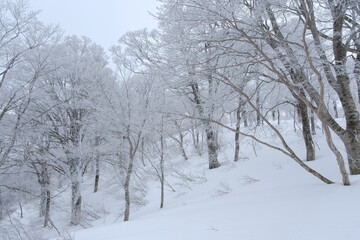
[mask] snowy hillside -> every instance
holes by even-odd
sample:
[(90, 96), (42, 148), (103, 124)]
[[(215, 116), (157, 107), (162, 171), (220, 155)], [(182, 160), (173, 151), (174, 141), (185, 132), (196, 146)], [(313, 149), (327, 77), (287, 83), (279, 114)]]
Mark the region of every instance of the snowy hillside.
[[(105, 179), (100, 182), (100, 192), (92, 193), (92, 179), (84, 179), (84, 218), (80, 227), (72, 227), (68, 225), (69, 204), (64, 199), (69, 198), (70, 190), (66, 188), (54, 198), (54, 208), (52, 212), (52, 220), (61, 233), (61, 238), (54, 228), (36, 229), (42, 219), (37, 217), (37, 201), (24, 207), (24, 218), (20, 219), (17, 211), (17, 219), (34, 239), (41, 239), (110, 240), (122, 239), (131, 240), (153, 239), (160, 240), (191, 240), (204, 239), (208, 240), (257, 239), (279, 240), (298, 239), (316, 240), (320, 239), (333, 240), (358, 240), (356, 233), (359, 227), (358, 218), (360, 207), (358, 203), (360, 196), (360, 176), (353, 176), (350, 187), (342, 186), (335, 159), (329, 151), (321, 134), (317, 136), (318, 149), (318, 160), (307, 164), (337, 183), (330, 185), (326, 185), (303, 170), (289, 158), (280, 153), (242, 138), (241, 143), (242, 156), (240, 162), (233, 162), (233, 134), (225, 131), (220, 158), (222, 166), (212, 170), (208, 170), (206, 157), (200, 157), (195, 154), (186, 161), (175, 155), (167, 158), (168, 173), (166, 177), (168, 185), (165, 195), (165, 204), (163, 209), (159, 209), (159, 183), (153, 180), (149, 181), (145, 198), (146, 206), (134, 205), (129, 222), (122, 222), (123, 201), (120, 188), (116, 183), (116, 179)], [(299, 154), (303, 148), (299, 131), (289, 130), (286, 137)], [(264, 135), (263, 139), (271, 141), (274, 137)], [(112, 170), (108, 169), (109, 176)]]
[[(220, 157), (222, 166), (212, 170), (208, 170), (206, 158), (193, 155), (186, 161), (174, 156), (167, 158), (168, 165), (176, 169), (176, 173), (168, 171), (167, 180), (175, 192), (168, 187), (165, 196), (165, 207), (159, 210), (159, 183), (155, 181), (149, 182), (146, 198), (148, 205), (134, 208), (129, 222), (122, 222), (121, 214), (123, 203), (118, 186), (103, 180), (100, 185), (101, 191), (95, 194), (91, 192), (92, 181), (85, 181), (85, 205), (90, 209), (95, 209), (92, 215), (97, 215), (102, 217), (94, 221), (89, 214), (85, 214), (89, 220), (85, 230), (81, 227), (75, 228), (68, 226), (67, 203), (61, 200), (67, 198), (70, 191), (66, 190), (57, 197), (52, 219), (60, 231), (69, 233), (57, 238), (55, 230), (48, 229), (42, 234), (44, 238), (87, 240), (115, 240), (119, 239), (134, 240), (150, 239), (163, 240), (196, 240), (200, 239), (213, 240), (251, 239), (286, 240), (300, 239), (353, 240), (358, 239), (356, 233), (359, 227), (358, 218), (360, 207), (358, 203), (360, 196), (360, 176), (354, 176), (350, 187), (342, 186), (335, 160), (326, 146), (322, 135), (318, 135), (318, 159), (308, 164), (318, 170), (337, 184), (326, 185), (303, 170), (290, 159), (282, 154), (263, 146), (253, 143), (246, 138), (241, 140), (242, 158), (237, 164), (232, 161), (233, 149), (231, 145), (233, 134), (223, 132), (225, 136)], [(299, 134), (289, 130), (287, 137), (299, 153), (303, 147)], [(20, 221), (24, 223), (36, 221), (37, 206), (30, 206), (26, 208), (34, 208), (33, 212), (25, 209), (25, 218)], [(269, 135), (268, 140), (273, 138)]]
[[(222, 167), (214, 170), (208, 170), (206, 160), (199, 157), (193, 157), (182, 164), (182, 171), (193, 177), (193, 182), (187, 182), (190, 188), (176, 187), (176, 192), (167, 192), (164, 209), (159, 209), (157, 200), (159, 192), (155, 184), (151, 186), (147, 198), (152, 202), (132, 215), (130, 222), (119, 222), (106, 226), (79, 231), (74, 234), (76, 240), (115, 240), (119, 239), (134, 240), (148, 239), (161, 240), (193, 240), (202, 239), (211, 240), (254, 239), (283, 240), (306, 239), (347, 240), (358, 239), (356, 233), (359, 227), (358, 216), (360, 209), (358, 202), (360, 198), (360, 176), (352, 177), (352, 186), (346, 187), (342, 186), (334, 157), (329, 152), (320, 135), (318, 140), (320, 144), (319, 159), (309, 165), (321, 171), (324, 175), (338, 183), (331, 185), (326, 185), (304, 171), (290, 159), (265, 147), (257, 146), (257, 157), (255, 156), (251, 146), (246, 139), (242, 139), (243, 149), (243, 154), (249, 158), (236, 163), (232, 163), (232, 152), (231, 147), (222, 152), (221, 159)], [(290, 135), (293, 139), (294, 147), (300, 138)], [(298, 150), (303, 147), (299, 143)]]

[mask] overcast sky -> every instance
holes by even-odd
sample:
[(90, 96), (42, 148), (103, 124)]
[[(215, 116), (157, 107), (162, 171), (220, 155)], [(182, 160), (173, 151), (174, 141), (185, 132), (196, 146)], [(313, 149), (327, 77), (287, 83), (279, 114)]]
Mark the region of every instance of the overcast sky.
[(148, 11), (155, 13), (158, 3), (154, 0), (29, 0), (32, 9), (37, 10), (41, 10), (39, 17), (44, 23), (58, 23), (65, 30), (68, 35), (73, 34), (89, 36), (93, 41), (101, 45), (106, 49), (115, 44), (121, 35), (128, 31), (135, 30), (147, 27), (151, 29), (156, 27), (156, 21), (148, 13)]

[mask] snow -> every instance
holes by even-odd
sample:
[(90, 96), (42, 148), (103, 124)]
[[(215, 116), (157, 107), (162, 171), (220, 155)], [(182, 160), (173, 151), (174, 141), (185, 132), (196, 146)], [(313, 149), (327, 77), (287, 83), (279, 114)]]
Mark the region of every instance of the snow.
[[(300, 239), (355, 239), (354, 232), (359, 226), (356, 220), (360, 209), (356, 203), (359, 195), (354, 196), (354, 190), (359, 186), (344, 187), (340, 185), (326, 186), (317, 183), (297, 184), (281, 184), (281, 179), (274, 177), (274, 181), (265, 178), (253, 184), (245, 185), (236, 174), (237, 168), (232, 170), (232, 178), (226, 180), (231, 182), (231, 193), (223, 196), (213, 196), (204, 185), (196, 188), (189, 194), (168, 198), (167, 202), (172, 202), (165, 209), (142, 215), (140, 211), (130, 222), (116, 224), (109, 226), (81, 231), (76, 234), (76, 240), (105, 239), (111, 240), (120, 239), (170, 239), (176, 240), (195, 239)], [(218, 171), (211, 176), (223, 177), (224, 171)]]
[[(360, 205), (360, 176), (351, 176), (351, 186), (345, 187), (341, 185), (341, 177), (338, 171), (335, 159), (326, 146), (322, 135), (317, 136), (317, 160), (307, 164), (337, 183), (330, 185), (323, 183), (305, 171), (285, 155), (263, 146), (255, 145), (242, 137), (241, 144), (242, 159), (236, 163), (232, 162), (233, 150), (232, 145), (233, 137), (231, 133), (225, 132), (220, 159), (222, 166), (208, 171), (206, 158), (194, 154), (186, 161), (177, 156), (168, 157), (168, 167), (176, 169), (178, 174), (168, 171), (167, 180), (176, 191), (172, 191), (168, 187), (165, 196), (165, 207), (159, 210), (160, 194), (159, 182), (153, 181), (149, 182), (145, 206), (132, 206), (129, 222), (122, 222), (123, 198), (121, 194), (122, 189), (115, 184), (108, 186), (110, 180), (102, 180), (100, 187), (101, 191), (95, 194), (91, 192), (92, 180), (84, 181), (83, 193), (86, 209), (92, 210), (100, 219), (88, 219), (84, 225), (88, 229), (68, 226), (69, 212), (63, 204), (70, 196), (66, 191), (54, 200), (56, 206), (52, 210), (52, 219), (57, 227), (68, 232), (72, 239), (79, 240), (169, 240), (239, 240), (291, 240), (358, 240)], [(299, 154), (304, 155), (300, 132), (295, 133), (289, 129), (286, 137)], [(52, 239), (65, 239), (54, 235), (53, 229), (43, 235)], [(25, 216), (35, 218), (37, 211), (25, 210)], [(271, 140), (275, 136), (267, 135), (263, 139)], [(23, 222), (30, 221), (25, 218)]]
[[(206, 180), (191, 184), (191, 190), (184, 188), (175, 193), (167, 192), (164, 209), (158, 209), (158, 189), (153, 186), (148, 196), (150, 204), (133, 214), (129, 222), (121, 222), (107, 226), (78, 231), (75, 235), (75, 240), (94, 240), (98, 239), (115, 240), (121, 239), (132, 240), (152, 239), (157, 240), (194, 240), (198, 239), (215, 240), (224, 239), (228, 240), (237, 239), (255, 240), (264, 239), (273, 240), (322, 239), (333, 240), (358, 239), (357, 233), (359, 226), (358, 218), (360, 213), (360, 192), (359, 188), (360, 180), (358, 176), (352, 178), (352, 186), (346, 188), (340, 184), (340, 175), (337, 171), (335, 160), (320, 137), (321, 149), (318, 159), (310, 165), (338, 183), (331, 185), (324, 184), (303, 170), (288, 158), (270, 149), (261, 146), (257, 153), (257, 157), (250, 153), (250, 145), (244, 150), (251, 159), (235, 163), (231, 161), (232, 151), (228, 148), (221, 156), (222, 167), (212, 170), (206, 170), (207, 162), (199, 157), (192, 157), (184, 166), (186, 170)], [(299, 137), (293, 136), (296, 144), (301, 145)]]

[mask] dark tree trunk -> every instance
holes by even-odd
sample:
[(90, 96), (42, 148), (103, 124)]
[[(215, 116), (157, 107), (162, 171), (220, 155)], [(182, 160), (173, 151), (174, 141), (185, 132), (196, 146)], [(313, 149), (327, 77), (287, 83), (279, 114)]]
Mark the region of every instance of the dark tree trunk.
[(23, 212), (23, 208), (21, 202), (19, 202), (20, 213), (20, 217), (23, 218), (24, 216)]
[(299, 101), (298, 106), (299, 112), (301, 117), (302, 125), (302, 131), (305, 144), (306, 148), (306, 160), (309, 161), (315, 160), (315, 150), (312, 137), (308, 115), (307, 109), (306, 105), (302, 102)]
[(101, 142), (101, 138), (98, 136), (96, 136), (95, 139), (95, 147), (97, 151), (96, 150), (95, 163), (95, 176), (94, 189), (94, 193), (96, 193), (98, 191), (99, 187), (100, 169), (100, 154), (98, 148), (100, 146)]
[(98, 190), (99, 183), (100, 173), (100, 162), (98, 153), (96, 157), (95, 168), (96, 168), (95, 171), (95, 179), (94, 188), (94, 192), (95, 194)]
[(337, 101), (335, 100), (333, 100), (333, 106), (335, 118), (339, 118), (339, 115), (337, 105)]
[(276, 111), (274, 110), (272, 110), (272, 119), (275, 123), (276, 119)]
[(44, 223), (44, 227), (47, 227), (49, 223), (50, 219), (50, 214), (51, 198), (51, 193), (49, 188), (46, 193), (46, 204), (45, 208)]
[[(308, 110), (306, 104), (300, 99), (305, 99), (306, 95), (303, 89), (300, 89), (300, 93), (299, 91), (300, 96), (296, 95), (292, 90), (291, 92), (294, 97), (297, 101), (296, 109), (297, 115), (298, 120), (300, 120), (302, 128), (302, 133), (306, 149), (306, 161), (311, 161), (315, 160), (315, 150), (312, 135), (309, 117), (308, 114)], [(295, 115), (295, 110), (294, 113)], [(294, 123), (295, 125), (295, 120)]]

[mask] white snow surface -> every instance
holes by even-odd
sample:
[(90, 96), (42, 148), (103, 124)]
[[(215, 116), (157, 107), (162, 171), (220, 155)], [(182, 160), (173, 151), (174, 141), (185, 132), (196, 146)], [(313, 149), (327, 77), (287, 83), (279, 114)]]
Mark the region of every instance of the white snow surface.
[[(104, 189), (108, 182), (102, 181), (100, 186), (101, 192), (91, 193), (92, 182), (84, 182), (83, 198), (88, 209), (95, 208), (104, 209), (99, 219), (91, 222), (87, 229), (71, 227), (66, 225), (68, 221), (68, 210), (62, 212), (55, 208), (52, 212), (52, 221), (63, 229), (67, 227), (70, 236), (76, 240), (274, 240), (358, 240), (360, 225), (360, 176), (351, 176), (351, 186), (342, 186), (341, 179), (334, 157), (329, 150), (321, 133), (315, 137), (317, 145), (317, 159), (307, 164), (337, 183), (327, 185), (305, 171), (288, 157), (267, 147), (252, 143), (249, 139), (242, 138), (241, 143), (242, 160), (233, 163), (233, 134), (226, 132), (219, 157), (222, 167), (211, 170), (207, 169), (206, 155), (201, 157), (194, 154), (186, 161), (177, 156), (167, 156), (168, 166), (172, 166), (178, 173), (182, 173), (182, 178), (168, 171), (167, 182), (175, 189), (174, 193), (168, 186), (165, 195), (165, 204), (163, 209), (159, 209), (160, 192), (159, 183), (153, 180), (148, 183), (147, 205), (140, 207), (133, 206), (129, 222), (122, 222), (121, 214), (123, 207), (121, 189), (114, 186)], [(290, 128), (286, 137), (299, 155), (304, 157), (304, 148), (299, 130), (295, 134)], [(262, 138), (275, 142), (275, 137), (269, 134)], [(63, 239), (51, 234), (46, 233), (54, 239)], [(337, 145), (343, 151), (343, 145)]]

